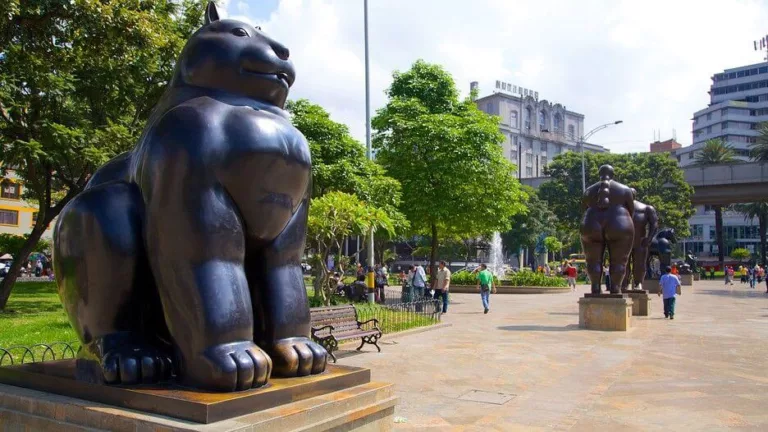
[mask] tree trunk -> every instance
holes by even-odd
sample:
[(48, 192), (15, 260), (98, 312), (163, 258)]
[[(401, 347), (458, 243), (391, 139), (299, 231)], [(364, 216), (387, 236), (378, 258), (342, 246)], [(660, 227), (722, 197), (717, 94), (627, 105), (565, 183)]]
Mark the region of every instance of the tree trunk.
[(717, 205), (714, 206), (716, 227), (716, 239), (718, 247), (718, 259), (721, 270), (724, 270), (724, 255), (723, 227), (722, 210), (722, 206)]
[(768, 215), (763, 214), (758, 216), (759, 224), (760, 245), (761, 255), (761, 265), (765, 266), (766, 262), (766, 224), (768, 217)]
[(0, 310), (4, 310), (10, 297), (14, 285), (20, 273), (20, 269), (27, 260), (29, 256), (36, 246), (50, 221), (47, 223), (39, 217), (33, 229), (18, 255), (14, 259), (12, 264), (7, 274), (0, 283)]
[(430, 263), (430, 286), (434, 289), (436, 282), (436, 264), (438, 248), (439, 244), (438, 237), (438, 232), (436, 224), (433, 223), (431, 226), (432, 234), (431, 244)]

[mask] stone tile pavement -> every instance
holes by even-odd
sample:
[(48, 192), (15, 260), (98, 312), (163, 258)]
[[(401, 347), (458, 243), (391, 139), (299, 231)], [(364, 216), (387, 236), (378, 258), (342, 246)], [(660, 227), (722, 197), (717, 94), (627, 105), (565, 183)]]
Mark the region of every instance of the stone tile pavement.
[[(654, 296), (651, 317), (634, 317), (634, 328), (628, 332), (585, 331), (578, 328), (578, 299), (588, 288), (581, 286), (578, 293), (539, 295), (492, 295), (491, 313), (483, 315), (479, 295), (455, 294), (444, 320), (453, 326), (382, 342), (382, 352), (344, 353), (338, 363), (372, 368), (373, 379), (395, 383), (397, 395), (402, 398), (395, 414), (405, 422), (396, 424), (396, 429), (455, 431), (490, 430), (562, 430), (585, 431), (617, 429), (626, 430), (768, 430), (768, 298), (764, 284), (754, 291), (743, 285), (725, 286), (719, 281), (698, 281), (694, 287), (684, 287), (674, 322), (663, 318), (661, 299)], [(496, 399), (499, 393), (515, 396), (502, 405), (458, 399), (475, 390), (492, 393), (486, 397)]]

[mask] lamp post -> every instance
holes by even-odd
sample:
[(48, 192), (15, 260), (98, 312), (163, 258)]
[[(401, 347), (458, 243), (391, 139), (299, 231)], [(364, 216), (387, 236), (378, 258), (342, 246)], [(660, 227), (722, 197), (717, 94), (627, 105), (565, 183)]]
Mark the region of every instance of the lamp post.
[(586, 192), (586, 181), (585, 164), (584, 149), (584, 145), (587, 139), (588, 139), (596, 133), (606, 128), (611, 126), (616, 125), (623, 123), (622, 119), (613, 122), (604, 124), (597, 127), (593, 129), (586, 134), (580, 138), (581, 155), (582, 173), (582, 182), (583, 192)]
[[(372, 161), (373, 158), (371, 135), (370, 102), (369, 54), (368, 29), (368, 0), (364, 0), (364, 35), (365, 69), (365, 94), (366, 132), (366, 140), (367, 158)], [(374, 231), (371, 229), (368, 236), (368, 255), (367, 259), (368, 263), (367, 282), (369, 294), (368, 297), (369, 303), (374, 303), (375, 299), (374, 291), (375, 287), (374, 276), (373, 272), (374, 268)]]

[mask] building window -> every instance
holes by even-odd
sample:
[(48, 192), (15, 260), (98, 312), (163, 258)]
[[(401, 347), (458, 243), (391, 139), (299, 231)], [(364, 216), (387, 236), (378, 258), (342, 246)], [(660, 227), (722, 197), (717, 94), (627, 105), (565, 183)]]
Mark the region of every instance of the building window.
[(493, 114), (493, 106), (491, 102), (488, 102), (486, 105), (486, 113), (491, 114)]
[(569, 138), (574, 139), (575, 137), (575, 129), (573, 125), (569, 125), (568, 128), (568, 134)]
[(530, 153), (526, 153), (526, 163), (527, 165), (531, 165), (533, 162), (533, 155)]
[(525, 114), (524, 123), (525, 129), (530, 129), (531, 124), (532, 110), (530, 106), (525, 108)]
[(510, 118), (510, 126), (513, 128), (518, 128), (518, 112), (516, 111), (511, 111)]
[(711, 113), (707, 113), (707, 120), (711, 120), (712, 113), (711, 115)]
[(4, 179), (0, 184), (1, 188), (0, 193), (0, 197), (7, 199), (12, 199), (16, 200), (20, 199), (20, 184), (14, 183), (7, 179)]
[(0, 224), (5, 225), (9, 225), (18, 226), (18, 220), (19, 212), (14, 210), (6, 210), (0, 209)]
[(721, 127), (722, 130), (728, 129), (728, 122), (726, 121), (727, 122), (722, 122)]
[(541, 142), (540, 145), (541, 152), (547, 152), (548, 148), (548, 144), (545, 142)]
[(526, 167), (526, 177), (533, 177), (533, 168), (531, 166), (527, 166), (529, 167)]
[(727, 108), (723, 108), (722, 110), (721, 108), (721, 116), (726, 116), (728, 112), (728, 109)]
[(710, 134), (712, 132), (712, 128), (713, 127), (709, 126), (707, 128), (707, 134)]
[(518, 152), (515, 150), (511, 150), (510, 153), (510, 161), (516, 164), (518, 163)]
[(689, 151), (688, 156), (689, 161), (690, 159), (694, 159), (695, 156), (695, 152), (690, 152)]
[(540, 160), (540, 164), (542, 168), (542, 171), (545, 167), (546, 169), (547, 163), (548, 161), (547, 156), (541, 156)]
[(553, 118), (554, 125), (553, 126), (555, 132), (561, 132), (562, 130), (562, 118), (560, 114), (556, 113)]
[(544, 130), (548, 129), (547, 124), (547, 113), (543, 110), (542, 109), (539, 113), (539, 126), (540, 130)]

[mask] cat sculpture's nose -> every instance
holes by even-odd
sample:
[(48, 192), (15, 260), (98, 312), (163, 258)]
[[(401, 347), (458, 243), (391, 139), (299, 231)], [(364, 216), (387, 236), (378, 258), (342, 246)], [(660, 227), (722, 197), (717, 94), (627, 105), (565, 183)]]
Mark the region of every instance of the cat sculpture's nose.
[(277, 42), (272, 41), (270, 45), (273, 50), (278, 57), (279, 58), (284, 61), (287, 61), (289, 58), (289, 49), (283, 45)]

